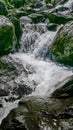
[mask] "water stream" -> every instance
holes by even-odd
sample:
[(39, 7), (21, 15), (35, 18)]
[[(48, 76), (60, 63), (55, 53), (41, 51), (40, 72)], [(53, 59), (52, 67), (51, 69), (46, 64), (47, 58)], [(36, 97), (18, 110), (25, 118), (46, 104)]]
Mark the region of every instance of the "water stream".
[[(22, 73), (16, 78), (15, 82), (19, 84), (23, 83), (31, 87), (33, 91), (31, 95), (35, 95), (38, 96), (38, 95), (42, 97), (47, 95), (49, 98), (51, 94), (56, 88), (60, 87), (59, 84), (63, 82), (69, 77), (73, 75), (73, 74), (72, 70), (67, 67), (58, 64), (53, 62), (50, 60), (49, 49), (50, 45), (53, 44), (53, 41), (59, 28), (58, 27), (57, 31), (48, 31), (47, 26), (46, 24), (41, 23), (39, 24), (27, 24), (23, 30), (23, 36), (22, 34), (20, 45), (21, 43), (21, 47), (19, 52), (14, 54), (10, 54), (9, 56), (12, 60), (16, 62), (21, 63), (24, 69)], [(2, 119), (6, 117), (10, 110), (17, 107), (17, 105), (18, 101), (16, 101), (12, 103), (8, 103), (4, 102), (4, 109), (2, 114), (2, 109), (0, 112), (0, 124), (2, 120)], [(67, 6), (69, 6), (70, 3), (68, 3), (64, 5)]]

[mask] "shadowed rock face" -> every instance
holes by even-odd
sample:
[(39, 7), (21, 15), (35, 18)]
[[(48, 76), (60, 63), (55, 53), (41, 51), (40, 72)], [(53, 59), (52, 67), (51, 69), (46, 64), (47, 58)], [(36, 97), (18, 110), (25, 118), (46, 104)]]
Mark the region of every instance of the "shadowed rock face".
[(8, 11), (5, 4), (3, 4), (5, 3), (0, 0), (0, 15), (7, 15), (8, 13)]
[(56, 89), (52, 95), (52, 97), (57, 98), (62, 98), (73, 97), (73, 78), (71, 79), (70, 79), (65, 83), (63, 84), (65, 85), (63, 85), (57, 89)]
[(2, 129), (7, 130), (27, 130), (23, 124), (16, 119), (12, 119), (9, 124), (9, 125)]
[(9, 20), (9, 19), (4, 16), (0, 16), (0, 56), (6, 54), (7, 54), (13, 50), (16, 43), (16, 39), (13, 25), (12, 24)]

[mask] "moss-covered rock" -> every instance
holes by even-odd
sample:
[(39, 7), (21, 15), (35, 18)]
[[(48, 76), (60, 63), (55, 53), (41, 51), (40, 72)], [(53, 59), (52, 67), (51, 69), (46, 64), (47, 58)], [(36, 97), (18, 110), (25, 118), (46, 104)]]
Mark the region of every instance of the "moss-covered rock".
[(18, 50), (20, 45), (19, 44), (22, 32), (21, 23), (20, 25), (20, 20), (17, 18), (13, 16), (9, 18), (13, 24), (15, 28), (15, 34), (17, 39), (17, 43), (15, 47), (16, 47), (16, 50)]
[(0, 15), (7, 15), (8, 13), (8, 11), (4, 2), (0, 0)]
[(68, 23), (60, 29), (57, 35), (53, 44), (50, 49), (51, 55), (52, 53), (52, 59), (55, 61), (59, 61), (57, 62), (63, 63), (67, 65), (73, 66), (73, 22), (70, 22)]
[(32, 20), (32, 22), (36, 24), (36, 23), (40, 23), (44, 21), (45, 20), (43, 15), (41, 14), (32, 14), (29, 16)]
[(26, 0), (12, 0), (11, 3), (12, 5), (13, 3), (14, 7), (18, 8), (24, 6), (24, 4)]
[(56, 13), (51, 13), (50, 15), (49, 13), (49, 17), (48, 15), (50, 22), (54, 23), (63, 24), (67, 23), (69, 21), (73, 20), (73, 18), (68, 16), (64, 16), (63, 14), (61, 15), (60, 13), (60, 15)]
[(0, 56), (6, 54), (7, 54), (13, 50), (16, 43), (16, 40), (15, 33), (13, 25), (10, 21), (9, 19), (4, 16), (0, 16)]

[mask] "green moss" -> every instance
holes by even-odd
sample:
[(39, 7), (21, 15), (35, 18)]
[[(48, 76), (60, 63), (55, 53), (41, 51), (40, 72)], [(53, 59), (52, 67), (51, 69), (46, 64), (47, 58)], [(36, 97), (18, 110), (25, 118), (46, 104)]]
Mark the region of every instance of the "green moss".
[(0, 56), (3, 55), (8, 54), (8, 53), (13, 51), (15, 47), (16, 41), (15, 33), (14, 28), (12, 24), (9, 20), (10, 19), (5, 18), (7, 17), (1, 16), (0, 17)]
[(67, 35), (67, 33), (63, 34), (63, 32), (59, 33), (61, 32), (59, 32), (56, 38), (52, 47), (51, 47), (50, 51), (52, 55), (53, 60), (56, 61), (60, 62), (61, 63), (67, 64), (73, 66), (73, 42), (72, 37)]

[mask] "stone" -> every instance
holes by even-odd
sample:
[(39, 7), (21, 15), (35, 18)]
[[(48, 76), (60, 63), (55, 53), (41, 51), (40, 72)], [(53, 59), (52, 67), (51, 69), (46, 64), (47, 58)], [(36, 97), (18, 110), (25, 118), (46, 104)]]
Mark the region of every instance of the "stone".
[(32, 22), (36, 24), (37, 23), (42, 23), (45, 19), (43, 15), (41, 14), (32, 14), (29, 16), (32, 20)]
[[(0, 89), (1, 89), (6, 93), (3, 93), (0, 91), (1, 96), (7, 95), (7, 91), (9, 95), (11, 92), (12, 94), (13, 95), (17, 95), (15, 96), (22, 97), (24, 95), (26, 95), (32, 93), (32, 89), (30, 85), (25, 82), (25, 79), (27, 75), (27, 71), (26, 70), (19, 59), (18, 61), (18, 58), (14, 58), (14, 54), (11, 54), (7, 56), (2, 56), (0, 59)], [(15, 100), (17, 99), (13, 98), (14, 96), (12, 98), (8, 99), (8, 101)]]
[(0, 56), (3, 55), (7, 54), (11, 52), (15, 49), (16, 39), (14, 27), (10, 20), (4, 16), (0, 16)]
[[(70, 99), (61, 100), (55, 99), (49, 98), (51, 99), (44, 97), (46, 98), (43, 98), (35, 96), (30, 95), (26, 97), (24, 97), (22, 98), (19, 103), (18, 108), (12, 110), (4, 120), (3, 120), (0, 128), (2, 129), (0, 130), (6, 130), (5, 128), (20, 128), (20, 126), (24, 126), (24, 130), (25, 130), (25, 127), (28, 130), (40, 130), (41, 128), (50, 129), (50, 128), (53, 129), (59, 129), (63, 128), (63, 130), (66, 130), (68, 126), (69, 129), (72, 128), (71, 130), (73, 129), (73, 114), (69, 113), (70, 112), (66, 112), (68, 111), (68, 109), (72, 109), (72, 106), (69, 105), (72, 103), (73, 103), (73, 97), (70, 101)], [(64, 109), (68, 106), (71, 106), (69, 107), (67, 109), (67, 111)], [(66, 124), (64, 124), (62, 126), (62, 122)], [(73, 111), (71, 112), (73, 113)], [(12, 129), (8, 129), (10, 130)], [(13, 129), (15, 130), (17, 129)], [(68, 124), (70, 125), (67, 125)]]
[(53, 23), (62, 24), (64, 24), (68, 22), (69, 21), (73, 20), (73, 18), (71, 17), (65, 16), (62, 14), (53, 13), (49, 14), (48, 18), (49, 16), (49, 21)]
[(63, 99), (61, 98), (65, 99), (63, 98), (73, 97), (73, 78), (68, 79), (66, 82), (64, 80), (64, 85), (61, 86), (52, 93), (52, 97), (56, 98), (60, 98)]
[(9, 18), (13, 24), (15, 28), (15, 34), (17, 39), (17, 43), (15, 47), (17, 51), (19, 49), (20, 45), (19, 44), (22, 33), (22, 29), (21, 24), (19, 19), (15, 17), (11, 17)]
[[(2, 89), (0, 89), (0, 97), (4, 96), (8, 96), (9, 92)], [(0, 105), (1, 107), (1, 103)]]
[(6, 125), (5, 129), (4, 127), (3, 130), (27, 130), (23, 124), (16, 119), (12, 119), (9, 123), (7, 127)]
[(56, 37), (53, 43), (50, 48), (50, 50), (49, 50), (52, 56), (52, 60), (55, 61), (62, 63), (66, 65), (68, 65), (73, 66), (73, 22), (67, 22), (69, 23), (65, 24), (66, 25), (61, 28), (60, 29), (58, 32)]
[(31, 24), (32, 22), (32, 21), (29, 17), (25, 16), (22, 16), (20, 19), (20, 23), (22, 26), (22, 27), (26, 25), (27, 24)]
[(24, 6), (25, 2), (25, 0), (14, 0), (10, 3), (13, 4), (15, 8), (18, 8)]
[(48, 23), (48, 29), (51, 31), (56, 31), (57, 29), (57, 24), (50, 23), (49, 25)]
[(0, 0), (0, 15), (7, 15), (8, 13), (8, 11), (4, 2)]

